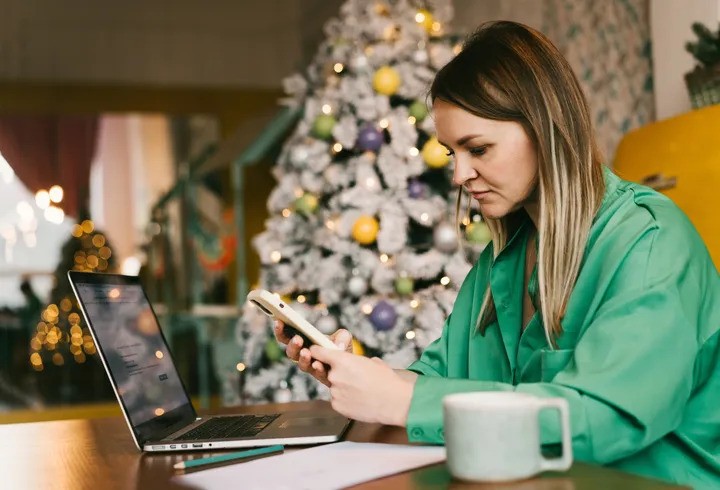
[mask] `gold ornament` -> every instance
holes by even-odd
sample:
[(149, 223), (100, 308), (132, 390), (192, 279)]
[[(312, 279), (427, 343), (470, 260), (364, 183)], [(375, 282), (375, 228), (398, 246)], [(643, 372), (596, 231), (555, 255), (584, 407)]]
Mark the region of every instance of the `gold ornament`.
[(434, 20), (432, 15), (427, 9), (421, 9), (416, 13), (415, 18), (416, 22), (422, 26), (428, 33), (432, 31), (433, 27)]
[(352, 346), (353, 354), (363, 356), (365, 353), (364, 349), (362, 345), (357, 339), (353, 338), (352, 341)]
[(401, 84), (401, 80), (400, 76), (396, 70), (389, 66), (383, 66), (376, 71), (373, 78), (373, 87), (377, 93), (385, 95), (393, 95), (397, 90)]
[(423, 159), (430, 168), (441, 168), (446, 166), (450, 162), (450, 157), (447, 152), (447, 149), (441, 144), (439, 142), (435, 136), (434, 136), (428, 140), (423, 147), (421, 153)]
[(357, 242), (363, 245), (369, 245), (375, 242), (379, 228), (379, 222), (372, 216), (365, 215), (358, 218), (354, 224), (352, 230), (352, 236)]

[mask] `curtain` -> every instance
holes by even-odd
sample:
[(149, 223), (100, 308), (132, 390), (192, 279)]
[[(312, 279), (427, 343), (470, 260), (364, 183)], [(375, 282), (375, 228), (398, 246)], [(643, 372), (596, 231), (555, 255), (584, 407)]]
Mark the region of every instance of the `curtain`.
[(579, 78), (590, 104), (599, 143), (606, 157), (606, 163), (610, 164), (620, 139), (629, 130), (653, 121), (655, 117), (651, 57), (651, 49), (648, 0), (545, 0), (543, 31), (558, 47), (569, 61)]
[(90, 167), (95, 153), (97, 134), (97, 118), (93, 116), (26, 116), (0, 116), (0, 151), (11, 166), (19, 179), (33, 193), (41, 189), (47, 189), (56, 183), (64, 189), (64, 199), (59, 205), (67, 215), (78, 217), (82, 213), (87, 213)]

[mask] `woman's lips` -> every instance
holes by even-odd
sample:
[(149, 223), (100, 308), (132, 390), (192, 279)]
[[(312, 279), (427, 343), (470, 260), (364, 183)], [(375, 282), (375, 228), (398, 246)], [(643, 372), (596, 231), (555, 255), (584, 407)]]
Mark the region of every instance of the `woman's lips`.
[(475, 192), (471, 191), (470, 193), (474, 199), (481, 199), (488, 196), (491, 192), (492, 191), (487, 190), (485, 191), (479, 191)]

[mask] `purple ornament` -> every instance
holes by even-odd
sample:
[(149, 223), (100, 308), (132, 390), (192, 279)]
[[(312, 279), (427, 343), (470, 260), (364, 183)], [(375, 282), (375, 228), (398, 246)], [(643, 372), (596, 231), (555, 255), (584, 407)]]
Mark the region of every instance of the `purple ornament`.
[(386, 301), (380, 301), (375, 305), (369, 319), (377, 331), (386, 331), (391, 329), (394, 327), (397, 320), (397, 313), (394, 307)]
[(384, 142), (383, 133), (373, 126), (371, 125), (367, 125), (360, 130), (357, 141), (358, 147), (364, 151), (375, 151), (379, 150)]
[(421, 199), (425, 197), (426, 189), (426, 185), (418, 179), (411, 179), (408, 184), (408, 193), (409, 197), (416, 199)]

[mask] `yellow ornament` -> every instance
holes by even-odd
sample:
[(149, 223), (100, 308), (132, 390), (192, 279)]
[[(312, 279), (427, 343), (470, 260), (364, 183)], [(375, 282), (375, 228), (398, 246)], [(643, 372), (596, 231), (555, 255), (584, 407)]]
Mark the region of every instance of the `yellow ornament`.
[(385, 95), (393, 95), (397, 90), (401, 84), (401, 80), (400, 76), (396, 70), (389, 66), (383, 66), (376, 71), (373, 78), (373, 87), (377, 93)]
[(432, 14), (428, 10), (424, 9), (420, 9), (415, 16), (416, 22), (422, 26), (427, 32), (431, 32), (434, 20)]
[(364, 349), (362, 345), (357, 339), (353, 338), (352, 341), (352, 346), (353, 354), (358, 355), (364, 355), (365, 353)]
[(372, 216), (365, 215), (358, 218), (354, 224), (352, 230), (352, 236), (357, 242), (363, 245), (369, 245), (375, 242), (379, 228), (379, 222)]
[(434, 136), (428, 140), (423, 147), (421, 153), (423, 159), (430, 168), (440, 168), (444, 167), (449, 163), (450, 159), (447, 148), (441, 144), (439, 142), (435, 136)]

